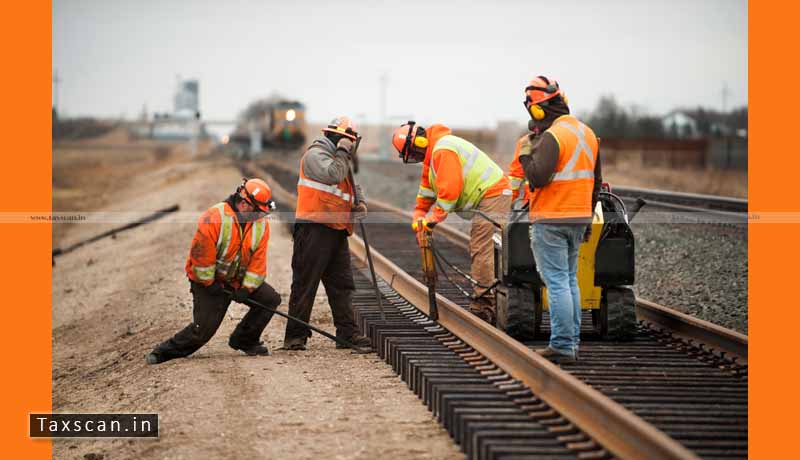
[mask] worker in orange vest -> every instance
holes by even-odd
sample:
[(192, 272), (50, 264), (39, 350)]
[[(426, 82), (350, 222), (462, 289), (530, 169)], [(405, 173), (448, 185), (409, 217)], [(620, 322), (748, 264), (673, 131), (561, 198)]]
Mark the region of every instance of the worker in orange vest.
[[(252, 299), (269, 308), (276, 308), (281, 302), (281, 297), (265, 280), (267, 273), (267, 251), (270, 229), (266, 214), (274, 208), (269, 187), (262, 179), (245, 179), (231, 196), (208, 209), (200, 216), (185, 268), (193, 298), (193, 321), (171, 338), (157, 346), (146, 358), (148, 364), (155, 364), (190, 355), (203, 346), (216, 333), (232, 300), (241, 303)], [(272, 311), (251, 307), (230, 336), (229, 346), (250, 355), (269, 356), (269, 349), (259, 338), (273, 315)], [(233, 295), (225, 294), (224, 289), (228, 289)]]
[(581, 300), (577, 278), (577, 259), (580, 242), (588, 240), (594, 208), (597, 202), (602, 180), (599, 153), (598, 140), (591, 128), (570, 114), (567, 100), (558, 83), (543, 76), (537, 76), (526, 86), (524, 105), (531, 118), (527, 124), (531, 133), (518, 141), (516, 154), (511, 166), (511, 175), (518, 178), (521, 170), (528, 185), (528, 196), (532, 249), (538, 271), (547, 288), (547, 298), (550, 311), (551, 333), (549, 345), (536, 352), (555, 362), (573, 362), (577, 359), (580, 340)]
[[(357, 347), (365, 348), (371, 345), (370, 340), (361, 334), (355, 321), (352, 306), (352, 294), (355, 288), (351, 265), (348, 238), (353, 232), (353, 219), (364, 219), (367, 209), (362, 190), (353, 186), (350, 170), (352, 158), (360, 138), (349, 116), (341, 116), (336, 118), (322, 131), (323, 135), (314, 141), (308, 148), (301, 159), (297, 192), (296, 221), (293, 232), (294, 248), (292, 263), (293, 276), (289, 305), (289, 314), (304, 321), (309, 321), (320, 281), (324, 285), (332, 314), (337, 337)], [(288, 350), (305, 350), (307, 340), (312, 333), (307, 327), (295, 322), (287, 322), (283, 347)], [(341, 344), (337, 342), (337, 348), (343, 348)]]
[[(499, 166), (487, 155), (471, 143), (452, 134), (450, 128), (440, 124), (434, 124), (426, 128), (410, 121), (395, 130), (392, 141), (404, 163), (423, 163), (412, 227), (416, 231), (430, 231), (438, 223), (444, 220), (450, 212), (455, 212), (467, 219), (472, 219), (470, 240), (471, 276), (479, 285), (475, 287), (469, 308), (472, 313), (493, 325), (496, 317), (496, 306), (491, 288), (494, 282), (494, 259), (492, 238), (495, 229), (492, 223), (474, 215), (470, 210), (477, 210), (485, 213), (497, 221), (502, 221), (510, 205), (511, 192), (508, 180)], [(426, 217), (432, 207), (431, 215)]]

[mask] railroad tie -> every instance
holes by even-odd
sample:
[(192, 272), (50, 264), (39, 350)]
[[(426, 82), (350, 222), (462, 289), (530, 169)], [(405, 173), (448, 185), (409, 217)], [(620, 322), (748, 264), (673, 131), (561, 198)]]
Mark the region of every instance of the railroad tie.
[(369, 337), (379, 357), (384, 359), (426, 406), (466, 455), (466, 459), (612, 459), (606, 451), (536, 396), (526, 387), (512, 378), (469, 346), (416, 309), (380, 279), (379, 288), (384, 300), (385, 321), (381, 321), (371, 284), (362, 268), (354, 270), (356, 285), (353, 302), (356, 319), (362, 331)]

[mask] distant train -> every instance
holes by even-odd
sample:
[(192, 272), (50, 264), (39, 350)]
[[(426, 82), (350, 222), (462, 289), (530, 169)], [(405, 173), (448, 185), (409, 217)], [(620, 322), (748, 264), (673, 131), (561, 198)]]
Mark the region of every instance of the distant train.
[(252, 103), (241, 113), (238, 124), (230, 137), (230, 142), (250, 147), (254, 131), (260, 137), (260, 143), (262, 147), (299, 147), (305, 142), (306, 123), (305, 118), (305, 107), (302, 103), (277, 97), (271, 97), (266, 99), (259, 100)]

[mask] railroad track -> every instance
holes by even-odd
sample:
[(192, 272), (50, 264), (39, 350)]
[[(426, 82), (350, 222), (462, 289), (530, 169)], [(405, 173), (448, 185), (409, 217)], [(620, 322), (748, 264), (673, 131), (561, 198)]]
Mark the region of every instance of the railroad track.
[[(427, 319), (427, 294), (422, 283), (417, 244), (408, 228), (409, 215), (373, 201), (370, 205), (371, 212), (381, 211), (381, 222), (368, 222), (376, 267), (382, 279), (379, 284), (387, 307), (387, 322), (379, 321), (374, 294), (360, 269), (356, 275), (358, 287), (354, 302), (360, 324), (377, 346), (379, 354), (388, 361), (448, 429), (470, 458), (747, 458), (747, 337), (642, 300), (636, 303), (640, 323), (636, 340), (624, 344), (597, 341), (587, 328), (578, 364), (557, 367), (532, 352), (531, 348), (545, 343), (518, 343), (463, 310), (468, 301), (458, 288), (444, 281), (439, 289), (440, 319), (436, 324)], [(437, 228), (437, 246), (451, 262), (468, 270), (467, 236), (444, 225)], [(274, 181), (293, 191), (297, 176), (293, 171), (272, 163), (265, 168)], [(350, 247), (358, 260), (364, 259), (363, 242), (354, 236)], [(291, 193), (283, 191), (277, 199), (293, 206)]]
[(748, 201), (743, 199), (710, 195), (686, 193), (629, 187), (614, 187), (613, 192), (619, 196), (630, 206), (639, 198), (644, 199), (647, 203), (636, 221), (659, 223), (698, 223), (722, 225), (746, 232), (748, 217)]

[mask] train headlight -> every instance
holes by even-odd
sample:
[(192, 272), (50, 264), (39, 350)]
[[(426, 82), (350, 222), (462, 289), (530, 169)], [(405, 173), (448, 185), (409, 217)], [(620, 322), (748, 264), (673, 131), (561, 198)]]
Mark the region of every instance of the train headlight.
[(291, 109), (286, 112), (286, 120), (291, 122), (292, 121), (296, 118), (296, 114), (295, 110)]

